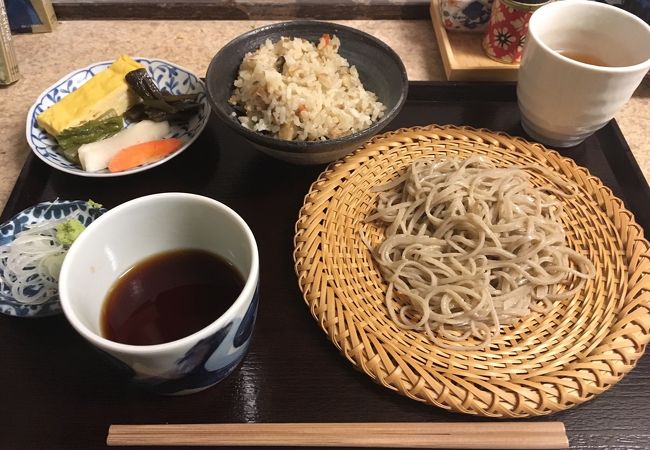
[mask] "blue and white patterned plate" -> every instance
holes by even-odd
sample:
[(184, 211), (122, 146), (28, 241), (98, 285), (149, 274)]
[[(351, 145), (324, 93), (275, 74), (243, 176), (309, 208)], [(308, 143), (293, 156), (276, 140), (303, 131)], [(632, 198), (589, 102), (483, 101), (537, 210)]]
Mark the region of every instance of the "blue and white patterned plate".
[(199, 93), (199, 101), (202, 106), (201, 110), (185, 124), (171, 124), (171, 134), (167, 137), (174, 137), (182, 139), (185, 143), (180, 149), (168, 156), (158, 161), (122, 172), (111, 173), (106, 170), (98, 172), (86, 172), (79, 166), (70, 162), (57, 152), (57, 144), (55, 139), (37, 125), (36, 118), (37, 116), (65, 96), (78, 88), (96, 74), (111, 65), (113, 61), (100, 62), (75, 71), (67, 75), (45, 90), (38, 98), (28, 112), (26, 124), (26, 137), (28, 143), (36, 155), (47, 164), (59, 170), (76, 175), (88, 177), (111, 177), (131, 174), (143, 171), (162, 164), (185, 150), (200, 134), (207, 123), (210, 113), (210, 107), (205, 94), (205, 85), (194, 73), (164, 60), (135, 57), (133, 59), (144, 65), (160, 89), (164, 89), (174, 94)]
[[(65, 217), (76, 218), (86, 226), (91, 223), (105, 212), (104, 208), (90, 207), (86, 201), (56, 201), (40, 203), (21, 212), (5, 223), (0, 226), (0, 247), (12, 243), (16, 235), (27, 228), (26, 227), (35, 225), (48, 220), (61, 219)], [(44, 303), (37, 305), (26, 305), (15, 300), (5, 285), (0, 282), (0, 313), (21, 317), (43, 317), (61, 313), (61, 308), (58, 295), (54, 295)], [(0, 265), (0, 281), (4, 276), (4, 268)]]

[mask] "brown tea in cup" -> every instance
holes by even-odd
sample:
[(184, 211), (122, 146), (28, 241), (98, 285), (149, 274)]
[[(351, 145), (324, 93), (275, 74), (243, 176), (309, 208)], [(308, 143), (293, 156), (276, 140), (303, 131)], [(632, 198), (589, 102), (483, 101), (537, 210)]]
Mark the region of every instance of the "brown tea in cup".
[(603, 60), (603, 59), (591, 54), (583, 52), (571, 50), (559, 50), (558, 53), (572, 60), (587, 64), (604, 67), (616, 67), (608, 63)]

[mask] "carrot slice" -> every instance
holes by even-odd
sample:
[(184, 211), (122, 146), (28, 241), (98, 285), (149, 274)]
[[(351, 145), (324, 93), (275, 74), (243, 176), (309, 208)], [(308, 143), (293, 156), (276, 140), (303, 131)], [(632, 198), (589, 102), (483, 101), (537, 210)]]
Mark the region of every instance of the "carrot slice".
[(161, 159), (178, 149), (183, 145), (183, 141), (177, 138), (168, 138), (166, 139), (156, 140), (134, 145), (123, 149), (114, 156), (107, 165), (110, 172), (117, 172), (127, 170), (145, 164), (151, 163)]

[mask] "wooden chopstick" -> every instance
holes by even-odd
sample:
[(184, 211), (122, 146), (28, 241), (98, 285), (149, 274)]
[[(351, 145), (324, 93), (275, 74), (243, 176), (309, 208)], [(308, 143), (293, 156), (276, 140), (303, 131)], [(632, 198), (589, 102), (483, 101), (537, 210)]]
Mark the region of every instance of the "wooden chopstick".
[(154, 425), (110, 425), (106, 444), (113, 446), (129, 445), (146, 446), (152, 445), (165, 446), (183, 445), (188, 446), (273, 446), (376, 447), (478, 449), (553, 449), (568, 448), (568, 441), (563, 422), (484, 422), (480, 423), (248, 423), (226, 424), (176, 424)]

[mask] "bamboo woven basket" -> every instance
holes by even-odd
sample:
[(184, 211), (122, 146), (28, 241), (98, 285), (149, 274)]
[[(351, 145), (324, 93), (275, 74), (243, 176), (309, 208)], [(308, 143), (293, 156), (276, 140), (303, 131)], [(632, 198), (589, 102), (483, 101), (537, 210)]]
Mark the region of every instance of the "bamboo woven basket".
[[(306, 197), (296, 225), (294, 259), (300, 287), (312, 314), (330, 339), (351, 363), (378, 383), (405, 396), (450, 410), (476, 415), (513, 418), (543, 415), (565, 410), (588, 400), (611, 387), (635, 366), (650, 339), (650, 246), (632, 215), (602, 182), (572, 161), (542, 147), (504, 134), (466, 128), (429, 126), (424, 128), (403, 129), (378, 136), (349, 156), (330, 165), (313, 185)], [(512, 326), (505, 327), (487, 351), (464, 350), (445, 350), (437, 347), (422, 333), (399, 329), (391, 321), (384, 302), (385, 286), (368, 250), (359, 237), (362, 231), (374, 244), (382, 238), (382, 230), (364, 220), (374, 207), (376, 194), (370, 188), (396, 178), (413, 159), (423, 156), (453, 155), (465, 157), (475, 154), (485, 155), (498, 166), (513, 166), (534, 163), (545, 166), (579, 187), (580, 195), (566, 200), (564, 220), (569, 245), (590, 258), (598, 272), (576, 296), (568, 301), (556, 303), (549, 314), (532, 313)], [(548, 184), (553, 182), (536, 173), (531, 175), (534, 184)]]

